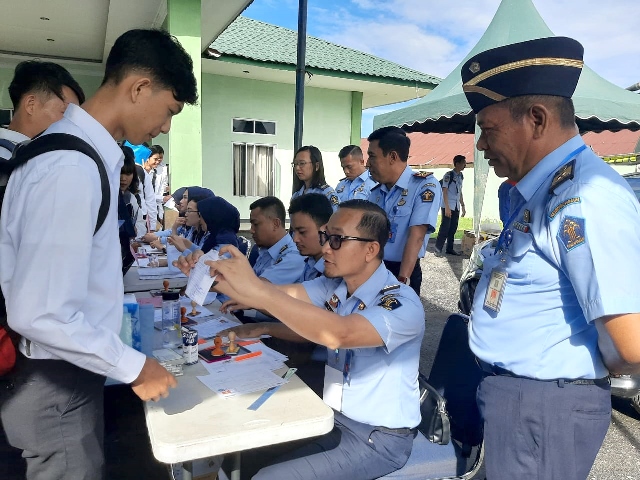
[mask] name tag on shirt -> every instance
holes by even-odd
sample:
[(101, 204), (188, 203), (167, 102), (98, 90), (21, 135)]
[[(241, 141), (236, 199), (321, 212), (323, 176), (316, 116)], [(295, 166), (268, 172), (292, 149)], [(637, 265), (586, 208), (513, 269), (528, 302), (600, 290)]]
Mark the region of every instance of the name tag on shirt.
[(337, 411), (342, 411), (342, 404), (343, 382), (344, 381), (343, 372), (328, 365), (325, 365), (324, 387), (323, 392), (323, 400), (325, 404)]
[(499, 269), (494, 269), (491, 273), (491, 275), (484, 302), (485, 307), (498, 313), (500, 309), (508, 275), (506, 271)]

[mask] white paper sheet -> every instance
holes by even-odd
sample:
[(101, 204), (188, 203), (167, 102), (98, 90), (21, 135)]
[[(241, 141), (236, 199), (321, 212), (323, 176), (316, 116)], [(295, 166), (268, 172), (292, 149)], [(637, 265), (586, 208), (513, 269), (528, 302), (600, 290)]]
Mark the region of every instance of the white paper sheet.
[(186, 289), (186, 294), (190, 299), (195, 301), (199, 305), (203, 305), (206, 299), (206, 296), (210, 289), (216, 277), (210, 277), (210, 267), (203, 262), (211, 260), (215, 261), (218, 260), (218, 252), (215, 250), (211, 250), (200, 258), (195, 266), (190, 273)]
[(267, 390), (269, 388), (287, 383), (284, 379), (277, 375), (267, 368), (254, 365), (243, 365), (244, 362), (229, 362), (222, 365), (217, 365), (211, 368), (212, 373), (206, 376), (199, 376), (198, 379), (210, 389), (225, 398), (237, 395)]
[(200, 339), (204, 339), (211, 338), (218, 334), (221, 331), (238, 325), (238, 323), (229, 320), (222, 316), (220, 316), (196, 325), (190, 327), (197, 331)]

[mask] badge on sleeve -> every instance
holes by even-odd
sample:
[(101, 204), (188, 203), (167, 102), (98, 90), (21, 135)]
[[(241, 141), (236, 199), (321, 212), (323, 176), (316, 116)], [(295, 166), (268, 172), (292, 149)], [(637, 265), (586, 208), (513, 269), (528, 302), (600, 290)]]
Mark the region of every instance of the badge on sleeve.
[(566, 216), (561, 223), (558, 235), (560, 241), (568, 251), (569, 251), (585, 243), (585, 219), (583, 218), (571, 216)]
[(429, 190), (425, 190), (421, 195), (422, 201), (424, 203), (429, 202), (433, 202), (434, 198), (435, 195), (433, 191)]
[(402, 306), (401, 302), (392, 294), (383, 296), (380, 300), (380, 303), (377, 305), (390, 311), (394, 310)]
[(330, 197), (330, 201), (332, 205), (337, 205), (339, 204), (339, 200), (337, 196), (335, 195), (331, 195)]
[(494, 269), (491, 273), (491, 275), (484, 302), (485, 307), (498, 313), (500, 309), (508, 275), (506, 271), (498, 269)]

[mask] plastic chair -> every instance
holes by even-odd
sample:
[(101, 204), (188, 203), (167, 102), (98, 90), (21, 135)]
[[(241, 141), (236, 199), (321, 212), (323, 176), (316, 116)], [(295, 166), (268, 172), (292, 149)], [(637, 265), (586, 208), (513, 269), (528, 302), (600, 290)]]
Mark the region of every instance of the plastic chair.
[[(482, 423), (476, 402), (476, 390), (483, 375), (468, 345), (468, 317), (461, 314), (453, 314), (447, 319), (428, 381), (445, 398), (447, 411), (451, 425), (451, 441), (445, 445), (432, 443), (425, 437), (423, 425), (418, 426), (418, 432), (414, 440), (411, 454), (404, 467), (381, 478), (403, 480), (415, 480), (471, 479), (477, 474), (483, 464), (482, 431)], [(420, 373), (421, 395), (427, 379)]]

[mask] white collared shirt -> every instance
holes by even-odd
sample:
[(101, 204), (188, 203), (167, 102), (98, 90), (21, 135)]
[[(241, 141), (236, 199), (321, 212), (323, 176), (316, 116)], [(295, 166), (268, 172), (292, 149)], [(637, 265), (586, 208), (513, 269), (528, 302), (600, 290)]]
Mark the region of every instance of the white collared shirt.
[(129, 384), (138, 377), (146, 358), (143, 354), (123, 344), (119, 337), (123, 311), (123, 285), (117, 221), (117, 209), (120, 172), (123, 162), (123, 153), (106, 129), (80, 107), (70, 104), (62, 120), (53, 124), (45, 133), (70, 133), (83, 139), (96, 148), (103, 160), (110, 180), (111, 204), (106, 220), (100, 230), (93, 236), (101, 200), (100, 178), (94, 161), (77, 152), (65, 151), (50, 152), (33, 159), (12, 173), (6, 192), (0, 222), (0, 284), (5, 295), (10, 327), (23, 336), (20, 346), (21, 353), (28, 354), (25, 337), (31, 341), (29, 357), (37, 359), (62, 359), (88, 370)]
[[(15, 144), (18, 144), (31, 138), (19, 132), (11, 130), (4, 128), (0, 128), (0, 138), (7, 140)], [(12, 153), (4, 147), (0, 147), (0, 157), (3, 158), (9, 159)]]

